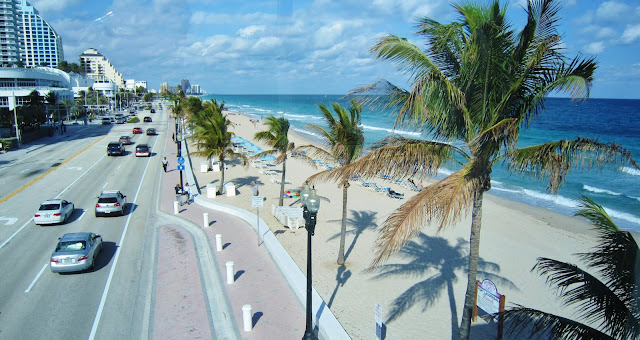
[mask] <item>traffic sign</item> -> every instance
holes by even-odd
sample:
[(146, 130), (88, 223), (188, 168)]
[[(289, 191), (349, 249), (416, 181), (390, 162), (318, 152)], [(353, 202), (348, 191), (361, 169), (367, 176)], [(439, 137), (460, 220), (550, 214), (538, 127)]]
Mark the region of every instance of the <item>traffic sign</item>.
[(178, 157), (177, 159), (177, 163), (180, 164), (184, 164), (185, 160), (184, 157)]
[(177, 170), (181, 171), (185, 170), (185, 166), (183, 165), (178, 165), (177, 168)]
[(263, 207), (264, 196), (252, 196), (252, 207), (259, 208)]

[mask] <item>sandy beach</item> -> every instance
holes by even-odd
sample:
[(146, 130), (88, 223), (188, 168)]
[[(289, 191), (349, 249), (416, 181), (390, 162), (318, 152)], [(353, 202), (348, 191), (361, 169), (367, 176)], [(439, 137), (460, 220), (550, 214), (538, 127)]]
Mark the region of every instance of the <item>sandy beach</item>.
[[(374, 243), (378, 236), (378, 228), (387, 217), (407, 199), (390, 198), (359, 185), (354, 181), (349, 189), (346, 263), (343, 268), (336, 264), (342, 208), (342, 189), (332, 182), (318, 183), (315, 187), (322, 199), (313, 244), (313, 279), (315, 288), (353, 339), (375, 339), (375, 304), (381, 305), (386, 328), (386, 339), (450, 339), (456, 337), (464, 300), (470, 221), (470, 214), (437, 235), (434, 226), (425, 226), (422, 233), (376, 270), (366, 270), (373, 257)], [(554, 291), (547, 287), (543, 278), (530, 271), (539, 256), (577, 263), (574, 253), (587, 251), (594, 243), (590, 224), (580, 219), (485, 194), (480, 251), (480, 272), (477, 279), (491, 279), (496, 285), (499, 293), (505, 295), (507, 307), (518, 304), (566, 316), (572, 315), (559, 305)], [(267, 197), (260, 215), (300, 268), (306, 272), (306, 231), (302, 228), (296, 231), (286, 228), (271, 215), (271, 206), (278, 204), (279, 184), (272, 182), (270, 176), (259, 172), (257, 168), (233, 160), (228, 162), (224, 180), (236, 184), (237, 196), (217, 196), (214, 200), (255, 212), (251, 205), (252, 181), (259, 181), (260, 195)], [(287, 189), (300, 188), (306, 177), (323, 169), (312, 167), (298, 158), (287, 158)], [(266, 150), (267, 146), (253, 141), (253, 135), (265, 127), (250, 122), (249, 117), (227, 111), (229, 119), (235, 123), (233, 132)], [(207, 160), (192, 156), (192, 160), (201, 191), (205, 195), (205, 184), (219, 184), (220, 172), (200, 172), (200, 164)], [(480, 319), (472, 325), (472, 339), (493, 338), (497, 333), (496, 324)], [(381, 178), (371, 179), (382, 187), (388, 186), (408, 197), (416, 193)], [(297, 146), (311, 143), (290, 131), (289, 137)], [(284, 205), (298, 204), (296, 199), (285, 197)], [(281, 165), (277, 165), (275, 177), (280, 178)]]

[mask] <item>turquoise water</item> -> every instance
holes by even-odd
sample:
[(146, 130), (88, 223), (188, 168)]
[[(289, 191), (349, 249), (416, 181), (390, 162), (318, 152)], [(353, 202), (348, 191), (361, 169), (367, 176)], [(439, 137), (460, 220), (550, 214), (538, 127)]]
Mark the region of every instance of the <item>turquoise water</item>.
[[(546, 183), (529, 176), (511, 174), (500, 165), (492, 172), (492, 194), (546, 208), (569, 215), (574, 214), (579, 196), (586, 195), (605, 207), (608, 212), (620, 227), (640, 232), (640, 171), (626, 166), (612, 169), (571, 172), (557, 195), (551, 195), (546, 190)], [(617, 142), (635, 155), (636, 161), (640, 162), (640, 100), (590, 99), (581, 103), (561, 98), (551, 98), (546, 101), (545, 109), (521, 135), (519, 145), (524, 146), (562, 139), (572, 139), (579, 137), (597, 139), (601, 142)], [(258, 118), (272, 116), (288, 118), (294, 131), (317, 141), (318, 137), (304, 128), (307, 123), (322, 125), (323, 120), (317, 105), (337, 102), (347, 108), (350, 103), (339, 95), (207, 95), (202, 100), (213, 98), (224, 103), (227, 108)], [(423, 138), (419, 132), (393, 129), (393, 118), (379, 112), (365, 111), (362, 115), (362, 124), (365, 134), (365, 143), (369, 145), (393, 133), (413, 138)], [(443, 168), (438, 175), (440, 179), (456, 169)]]

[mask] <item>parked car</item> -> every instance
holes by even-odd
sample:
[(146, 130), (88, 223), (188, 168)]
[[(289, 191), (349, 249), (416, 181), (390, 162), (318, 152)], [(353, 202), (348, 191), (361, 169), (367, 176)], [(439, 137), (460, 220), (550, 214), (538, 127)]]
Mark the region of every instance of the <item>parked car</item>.
[(121, 136), (119, 140), (123, 145), (130, 145), (131, 143), (131, 138), (128, 136)]
[(157, 133), (155, 129), (154, 128), (150, 128), (146, 130), (146, 134), (149, 135), (157, 135)]
[(141, 145), (137, 145), (135, 151), (135, 156), (138, 157), (150, 157), (151, 151), (148, 145), (146, 144), (139, 144)]
[(96, 259), (102, 249), (102, 239), (100, 235), (88, 232), (66, 233), (59, 240), (50, 258), (50, 268), (52, 272), (62, 273), (63, 272), (74, 272), (83, 271), (94, 267)]
[(117, 155), (124, 155), (125, 149), (122, 143), (118, 141), (119, 142), (110, 142), (107, 147), (107, 154), (108, 156)]
[(150, 111), (150, 113), (155, 113), (156, 112), (155, 109), (152, 108)]
[(103, 119), (102, 117), (101, 124), (104, 125), (110, 125), (111, 123), (111, 122), (110, 118), (106, 117), (104, 117)]
[(143, 122), (152, 122), (152, 121), (151, 117), (147, 116), (143, 118)]
[(124, 216), (124, 209), (126, 205), (126, 196), (117, 190), (107, 190), (101, 192), (95, 207), (95, 216), (116, 215)]
[(132, 131), (133, 134), (140, 134), (142, 133), (142, 129), (139, 127), (134, 127)]
[(65, 200), (59, 199), (54, 199), (42, 202), (37, 210), (34, 215), (34, 221), (36, 225), (63, 223), (67, 221), (69, 217), (73, 214), (74, 208), (74, 204)]

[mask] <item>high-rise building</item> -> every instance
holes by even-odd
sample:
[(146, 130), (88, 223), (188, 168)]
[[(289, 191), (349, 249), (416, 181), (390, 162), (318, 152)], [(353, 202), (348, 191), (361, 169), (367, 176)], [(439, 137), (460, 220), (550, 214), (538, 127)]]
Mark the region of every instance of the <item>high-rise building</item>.
[(125, 82), (123, 77), (114, 67), (107, 58), (102, 55), (96, 50), (92, 48), (89, 48), (80, 55), (80, 65), (85, 71), (87, 76), (94, 79), (98, 83), (110, 82), (118, 86), (118, 88), (125, 88)]
[(20, 59), (20, 39), (19, 24), (20, 18), (19, 11), (21, 0), (0, 0), (0, 65), (9, 66), (17, 63)]
[(20, 39), (20, 57), (25, 67), (44, 66), (49, 66), (55, 68), (58, 66), (58, 62), (64, 60), (61, 38), (49, 24), (39, 15), (38, 11), (25, 0), (20, 1), (20, 19), (19, 23)]
[(190, 92), (192, 94), (200, 94), (200, 85), (198, 84), (193, 84), (195, 85), (191, 85)]
[(183, 92), (184, 94), (189, 93), (190, 87), (190, 83), (188, 79), (182, 79), (180, 83), (181, 89)]
[(169, 84), (167, 82), (163, 82), (162, 84), (161, 82), (160, 88), (160, 92), (162, 93), (169, 92)]

